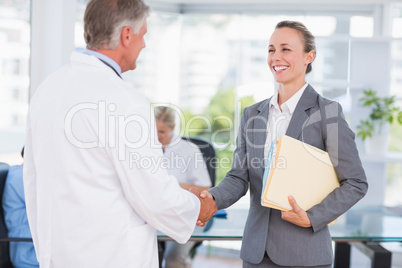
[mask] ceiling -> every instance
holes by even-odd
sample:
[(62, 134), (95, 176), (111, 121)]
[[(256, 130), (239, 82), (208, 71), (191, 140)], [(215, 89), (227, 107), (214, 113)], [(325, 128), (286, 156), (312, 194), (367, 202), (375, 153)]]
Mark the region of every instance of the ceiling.
[(259, 5), (264, 4), (262, 5), (268, 4), (272, 5), (273, 4), (297, 4), (299, 5), (315, 3), (316, 4), (326, 4), (324, 5), (333, 4), (374, 4), (397, 3), (402, 3), (402, 0), (302, 0), (304, 1), (296, 0), (280, 0), (282, 1), (274, 0), (218, 0), (220, 1), (214, 0), (145, 0), (145, 2), (161, 3), (180, 4), (188, 5), (199, 4), (244, 4), (251, 5), (255, 4)]
[[(154, 2), (170, 3), (183, 4), (195, 4), (218, 3), (242, 3), (249, 4), (253, 3), (264, 4), (269, 3), (273, 4), (274, 3), (278, 4), (279, 2), (278, 0), (222, 0), (218, 1), (214, 0), (155, 0)], [(396, 2), (402, 2), (402, 1), (398, 0), (341, 0), (305, 0), (301, 2), (300, 0), (282, 0), (280, 2), (281, 4), (286, 3), (300, 4), (307, 3), (321, 3), (319, 4), (326, 3), (360, 3), (364, 4), (369, 3), (375, 3), (380, 4)]]
[(181, 13), (236, 13), (240, 12), (257, 13), (273, 13), (283, 11), (292, 12), (304, 12), (327, 11), (328, 13), (340, 11), (341, 12), (348, 11), (371, 12), (375, 9), (382, 8), (388, 4), (397, 3), (402, 3), (402, 0), (302, 0), (304, 1), (296, 0), (218, 0), (143, 0), (154, 9), (162, 11), (167, 11)]

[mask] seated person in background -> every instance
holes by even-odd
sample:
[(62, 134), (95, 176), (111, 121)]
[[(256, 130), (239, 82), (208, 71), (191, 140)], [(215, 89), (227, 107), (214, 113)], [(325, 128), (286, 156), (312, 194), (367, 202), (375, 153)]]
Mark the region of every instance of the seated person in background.
[[(2, 201), (6, 225), (8, 230), (8, 236), (16, 238), (31, 238), (31, 234), (29, 228), (26, 210), (23, 180), (23, 165), (18, 166), (11, 166), (8, 172), (5, 184)], [(10, 242), (10, 256), (13, 266), (17, 268), (34, 267), (39, 267), (34, 248), (33, 242)], [(21, 153), (22, 157), (24, 156), (24, 148)]]
[[(196, 187), (200, 191), (209, 189), (211, 186), (211, 182), (208, 171), (203, 158), (202, 154), (197, 145), (182, 139), (174, 134), (175, 122), (175, 111), (171, 108), (164, 106), (159, 106), (155, 108), (155, 114), (158, 139), (162, 145), (168, 173), (176, 177), (181, 187), (187, 190), (192, 187)], [(185, 244), (180, 244), (174, 241), (167, 241), (165, 245), (165, 251), (164, 255), (165, 261), (165, 268), (172, 268), (191, 267), (191, 260), (189, 252), (196, 242), (190, 240)]]

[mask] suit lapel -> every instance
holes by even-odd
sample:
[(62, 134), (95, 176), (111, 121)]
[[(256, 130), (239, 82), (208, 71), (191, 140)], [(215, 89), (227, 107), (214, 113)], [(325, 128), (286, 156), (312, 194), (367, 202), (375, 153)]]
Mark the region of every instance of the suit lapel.
[[(269, 98), (260, 105), (257, 109), (258, 113), (259, 112), (254, 120), (254, 129), (257, 131), (254, 131), (254, 144), (258, 145), (258, 150), (261, 147), (264, 147), (266, 139), (267, 134), (266, 130), (267, 130), (268, 117), (269, 113), (269, 103), (271, 99), (272, 98)], [(263, 152), (263, 148), (262, 149)]]
[[(261, 103), (261, 104), (257, 109), (257, 114), (253, 121), (254, 121), (253, 128), (253, 138), (254, 152), (256, 158), (257, 156), (257, 159), (263, 159), (264, 157), (264, 150), (267, 134), (267, 129), (269, 110), (269, 105), (271, 98), (270, 98), (265, 101)], [(260, 169), (261, 177), (262, 177), (264, 170), (263, 166), (262, 165)]]
[[(296, 107), (288, 127), (286, 134), (287, 135), (292, 137), (298, 139), (302, 131), (305, 124), (309, 117), (306, 111), (311, 108), (315, 106), (318, 94), (309, 84), (301, 97)], [(267, 128), (269, 113), (269, 104), (272, 97), (260, 103), (257, 109), (257, 113), (254, 118), (252, 128), (252, 143), (254, 146), (254, 156), (260, 159), (264, 159), (264, 148), (266, 140), (267, 134)], [(260, 170), (261, 178), (265, 169), (261, 166)]]
[(318, 93), (309, 85), (308, 85), (301, 97), (297, 105), (293, 114), (287, 130), (286, 135), (298, 139), (300, 136), (305, 125), (307, 120), (308, 120), (309, 116), (306, 112), (309, 109), (315, 106), (317, 97), (318, 97)]

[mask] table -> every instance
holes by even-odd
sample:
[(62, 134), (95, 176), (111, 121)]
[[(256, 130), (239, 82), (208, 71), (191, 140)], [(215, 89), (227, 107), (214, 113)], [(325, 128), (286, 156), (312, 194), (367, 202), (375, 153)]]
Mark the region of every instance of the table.
[[(335, 243), (335, 252), (334, 267), (346, 268), (350, 267), (350, 252), (352, 246), (356, 247), (369, 257), (372, 261), (372, 268), (386, 268), (391, 267), (391, 252), (382, 247), (378, 242), (402, 242), (402, 215), (398, 215), (389, 208), (383, 207), (357, 207), (350, 210), (336, 221), (334, 225), (330, 226), (330, 231), (332, 238)], [(209, 240), (241, 240), (242, 238), (248, 209), (232, 209), (228, 208), (226, 218), (215, 217), (210, 220), (205, 228), (196, 228), (190, 240), (198, 241)], [(158, 234), (158, 240), (169, 240), (169, 238), (162, 234)]]
[(386, 268), (391, 267), (391, 261), (392, 253), (381, 246), (379, 242), (402, 242), (402, 214), (397, 215), (392, 209), (384, 207), (362, 207), (352, 209), (340, 218), (337, 223), (330, 227), (331, 236), (335, 243), (335, 254), (334, 267), (350, 267), (350, 251), (352, 246), (356, 247), (371, 259), (372, 263), (372, 268)]

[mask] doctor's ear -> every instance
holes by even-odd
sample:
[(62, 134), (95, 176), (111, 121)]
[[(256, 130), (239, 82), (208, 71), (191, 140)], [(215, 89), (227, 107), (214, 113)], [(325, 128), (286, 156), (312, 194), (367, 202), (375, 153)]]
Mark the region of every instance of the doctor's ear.
[(124, 26), (121, 32), (121, 43), (123, 46), (124, 47), (128, 47), (132, 36), (131, 35), (132, 31), (131, 27), (128, 26)]

